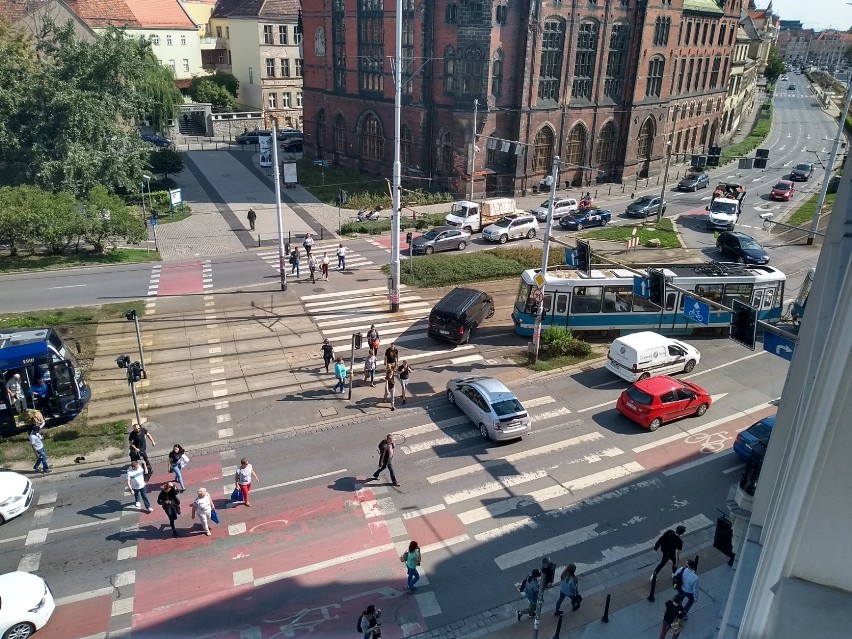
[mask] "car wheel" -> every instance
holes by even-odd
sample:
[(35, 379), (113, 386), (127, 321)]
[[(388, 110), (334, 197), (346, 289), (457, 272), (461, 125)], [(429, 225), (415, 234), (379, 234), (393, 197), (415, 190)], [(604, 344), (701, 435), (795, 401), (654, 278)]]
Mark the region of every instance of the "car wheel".
[(584, 228), (582, 223), (578, 223), (577, 226), (577, 231), (582, 231), (583, 229)]
[(605, 217), (602, 217), (601, 220), (601, 226), (605, 226), (607, 225), (609, 221), (610, 220)]
[(745, 261), (743, 257), (739, 257), (737, 260), (737, 263), (743, 265), (745, 264)]
[(430, 255), (433, 254), (434, 250), (435, 249), (431, 246), (426, 246), (428, 247), (425, 247), (424, 251), (426, 255)]
[(684, 368), (684, 372), (686, 373), (690, 373), (694, 368), (696, 363), (695, 360), (689, 360), (686, 364)]
[(458, 249), (459, 251), (463, 251), (466, 247), (466, 242), (462, 241), (458, 243)]
[(700, 417), (701, 416), (705, 414), (708, 408), (708, 406), (706, 403), (702, 403), (698, 408), (695, 413), (695, 415)]
[(662, 424), (662, 422), (660, 418), (655, 418), (649, 425), (649, 430), (652, 431), (656, 431)]
[(495, 311), (495, 307), (492, 305), (486, 317), (486, 319), (490, 319), (494, 315)]
[(9, 628), (3, 635), (3, 639), (27, 639), (35, 632), (35, 628), (30, 622), (20, 622)]
[(479, 426), (479, 430), (481, 435), (484, 439), (489, 440), (490, 438), (487, 428), (484, 423), (480, 423)]
[(5, 518), (1, 515), (0, 516), (0, 526), (4, 525), (6, 522)]
[(535, 238), (536, 234), (536, 230), (535, 229), (531, 229), (527, 232), (526, 236), (528, 239), (532, 239)]
[(643, 381), (649, 378), (650, 376), (650, 374), (646, 372), (644, 373), (642, 373), (638, 379), (638, 381)]
[(692, 189), (693, 192), (697, 192), (698, 187), (699, 186), (695, 185), (694, 186)]
[(468, 233), (471, 233), (471, 235), (473, 231), (471, 227), (469, 226), (465, 226), (467, 227), (463, 227), (463, 230)]
[(447, 399), (450, 404), (455, 405), (456, 403), (455, 397), (453, 391), (449, 389), (447, 391)]
[(499, 243), (504, 244), (508, 241), (508, 236), (505, 234), (504, 234), (499, 237)]

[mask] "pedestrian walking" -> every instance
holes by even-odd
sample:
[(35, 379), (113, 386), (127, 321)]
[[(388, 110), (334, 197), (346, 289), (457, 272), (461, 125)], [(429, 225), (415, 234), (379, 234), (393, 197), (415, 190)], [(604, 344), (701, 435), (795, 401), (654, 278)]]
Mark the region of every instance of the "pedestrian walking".
[(312, 283), (316, 283), (316, 271), (318, 267), (318, 263), (316, 257), (312, 255), (308, 255), (308, 265), (311, 279)]
[(389, 347), (386, 349), (385, 354), (384, 362), (386, 367), (395, 371), (399, 361), (399, 355), (398, 350), (395, 343), (391, 343)]
[(662, 558), (660, 562), (653, 571), (652, 579), (655, 579), (660, 570), (665, 566), (667, 562), (671, 561), (672, 565), (672, 573), (674, 574), (679, 563), (680, 552), (683, 546), (683, 541), (681, 537), (686, 531), (685, 526), (679, 525), (673, 530), (669, 529), (662, 534), (655, 544), (654, 549), (656, 551), (662, 550)]
[(409, 364), (405, 360), (400, 363), (397, 373), (400, 381), (402, 403), (405, 404), (407, 399), (407, 386), (410, 378), (411, 368)]
[(245, 506), (250, 507), (249, 495), (252, 484), (252, 478), (259, 481), (258, 477), (254, 471), (252, 465), (248, 462), (247, 458), (241, 458), (240, 465), (237, 469), (235, 475), (235, 485), (242, 493)]
[(395, 412), (395, 377), (394, 370), (388, 367), (385, 377), (385, 387), (384, 400), (390, 402), (390, 410)]
[(364, 380), (365, 384), (369, 380), (371, 387), (375, 387), (375, 383), (374, 381), (377, 362), (376, 357), (371, 348), (364, 362)]
[(137, 423), (134, 423), (128, 438), (130, 451), (129, 453), (131, 461), (136, 460), (143, 460), (146, 468), (146, 474), (152, 473), (153, 469), (147, 454), (147, 443), (149, 440), (154, 447), (156, 444), (148, 430)]
[(380, 341), (379, 333), (375, 326), (371, 324), (370, 329), (367, 331), (366, 336), (368, 348), (372, 350), (373, 353), (377, 355)]
[(10, 408), (15, 416), (22, 414), (27, 407), (25, 396), (22, 389), (21, 376), (19, 373), (14, 373), (6, 379), (5, 386)]
[(133, 460), (130, 467), (127, 472), (127, 485), (129, 490), (133, 493), (135, 500), (135, 506), (140, 509), (143, 503), (148, 513), (153, 512), (148, 498), (145, 479), (145, 466), (138, 460)]
[(328, 281), (329, 271), (329, 259), (326, 252), (324, 252), (321, 262), (321, 271), (325, 280)]
[(347, 370), (342, 357), (338, 357), (335, 366), (335, 377), (338, 381), (334, 388), (334, 392), (337, 393), (339, 388), (340, 393), (345, 393), (345, 382), (347, 375)]
[(178, 492), (172, 482), (167, 481), (163, 484), (157, 499), (157, 503), (162, 507), (169, 521), (174, 537), (179, 536), (175, 526), (175, 522), (180, 513), (180, 501), (178, 497)]
[(404, 553), (401, 559), (405, 564), (407, 569), (407, 590), (410, 594), (414, 592), (416, 583), (421, 579), (417, 569), (421, 563), (421, 553), (418, 542), (412, 540), (409, 545), (408, 551)]
[(346, 271), (346, 249), (341, 242), (336, 250), (336, 254), (338, 259), (338, 270), (342, 271)]
[(675, 594), (671, 600), (666, 601), (664, 614), (661, 631), (659, 639), (665, 639), (665, 638), (670, 629), (672, 633), (672, 639), (677, 639), (682, 631), (684, 612), (682, 606), (683, 596), (679, 594)]
[(517, 620), (520, 621), (524, 614), (534, 617), (535, 615), (540, 588), (540, 584), (539, 579), (542, 573), (539, 569), (534, 569), (525, 580), (523, 592), (529, 604), (527, 608), (523, 610), (516, 611)]
[(206, 536), (213, 536), (210, 530), (209, 523), (213, 509), (213, 505), (212, 500), (206, 489), (202, 487), (197, 490), (197, 498), (193, 501), (191, 517), (194, 519), (198, 518)]
[(373, 639), (381, 636), (380, 628), (381, 622), (381, 610), (374, 605), (369, 605), (362, 613), (357, 624), (357, 631), (362, 634), (362, 639)]
[(253, 231), (255, 230), (255, 225), (257, 217), (256, 213), (251, 207), (247, 214), (247, 218), (250, 225), (250, 230)]
[(379, 453), (379, 464), (377, 469), (373, 475), (373, 479), (377, 480), (381, 472), (386, 469), (388, 470), (392, 485), (397, 486), (401, 485), (397, 481), (393, 466), (393, 460), (395, 447), (392, 434), (388, 434), (385, 439), (380, 442), (378, 447)]
[(695, 602), (697, 598), (699, 590), (698, 584), (697, 565), (694, 559), (687, 560), (686, 566), (682, 567), (675, 573), (674, 578), (675, 583), (679, 583), (677, 590), (687, 601), (683, 609), (683, 618), (687, 620), (689, 610)]
[(186, 463), (188, 463), (188, 458), (183, 447), (178, 444), (174, 444), (173, 447), (168, 456), (169, 462), (169, 471), (173, 473), (176, 481), (180, 487), (180, 491), (182, 494), (185, 490), (185, 485), (182, 476), (182, 470)]
[(40, 464), (42, 467), (42, 473), (46, 474), (50, 472), (44, 444), (43, 440), (44, 438), (42, 430), (44, 423), (44, 419), (40, 413), (36, 412), (35, 421), (29, 433), (29, 442), (36, 457), (33, 471), (38, 471)]
[(300, 279), (300, 256), (298, 248), (294, 247), (291, 252), (289, 260), (291, 267), (291, 275), (295, 273), (296, 277)]
[(330, 343), (328, 339), (324, 339), (322, 346), (322, 355), (325, 367), (325, 372), (328, 373), (330, 364), (334, 359), (334, 352), (333, 347)]
[(578, 579), (576, 576), (576, 565), (572, 563), (567, 565), (560, 577), (560, 593), (556, 605), (554, 616), (560, 616), (563, 614), (560, 608), (563, 601), (566, 597), (572, 602), (572, 610), (577, 610), (580, 604), (575, 602), (579, 594), (578, 583)]
[(310, 257), (314, 241), (310, 232), (308, 232), (303, 242), (303, 246), (307, 257)]

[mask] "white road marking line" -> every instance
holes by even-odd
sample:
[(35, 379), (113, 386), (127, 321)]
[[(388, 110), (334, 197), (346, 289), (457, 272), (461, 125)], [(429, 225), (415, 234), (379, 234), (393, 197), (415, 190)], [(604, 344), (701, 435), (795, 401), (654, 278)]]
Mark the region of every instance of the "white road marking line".
[(125, 597), (125, 598), (114, 600), (112, 603), (111, 612), (111, 616), (119, 616), (133, 612), (134, 601), (134, 597)]
[(225, 413), (227, 414), (221, 414), (216, 416), (216, 420), (217, 424), (225, 423), (231, 421), (231, 417), (230, 414)]
[(412, 354), (405, 353), (401, 358), (407, 361), (416, 360), (429, 357), (433, 357), (475, 348), (475, 346), (471, 344), (464, 344), (451, 349), (442, 349)]
[(743, 463), (744, 464), (739, 464), (730, 468), (723, 470), (723, 474), (728, 474), (742, 470), (742, 469), (747, 465)]
[(486, 542), (493, 541), (501, 537), (523, 529), (535, 529), (539, 525), (530, 517), (524, 517), (517, 521), (500, 526), (481, 533), (475, 534), (474, 539), (480, 542)]
[(400, 448), (404, 454), (412, 454), (433, 448), (437, 446), (448, 445), (452, 445), (456, 443), (481, 436), (478, 430), (469, 430), (471, 431), (461, 432), (452, 437), (448, 436), (434, 439), (409, 445), (401, 446)]
[(456, 426), (461, 424), (470, 423), (466, 416), (461, 416), (443, 420), (409, 428), (397, 431), (393, 434), (405, 437), (410, 437), (422, 434)]
[(253, 569), (251, 568), (235, 571), (233, 574), (233, 583), (234, 587), (250, 584), (254, 583)]
[(265, 490), (270, 490), (278, 488), (306, 482), (335, 475), (340, 475), (348, 471), (348, 469), (344, 468), (324, 473), (280, 483), (276, 484), (261, 486), (262, 487), (252, 488), (252, 492), (261, 492)]
[(592, 524), (585, 527), (577, 529), (549, 539), (541, 541), (496, 557), (494, 561), (501, 570), (515, 567), (563, 550), (569, 547), (591, 540), (608, 533), (609, 531), (597, 532), (598, 524)]
[(214, 409), (217, 410), (223, 410), (229, 408), (229, 401), (225, 400), (227, 401), (223, 401), (214, 403)]
[(712, 461), (715, 461), (733, 454), (732, 448), (718, 453), (708, 453), (697, 459), (663, 471), (664, 476), (671, 476), (696, 467)]
[(222, 374), (226, 371), (224, 367), (215, 367), (217, 368), (212, 368), (209, 370), (209, 374), (212, 375), (217, 375)]
[(220, 439), (225, 438), (232, 437), (233, 435), (233, 429), (231, 428), (227, 428), (223, 429), (219, 429), (218, 432), (218, 436)]
[(230, 524), (228, 527), (228, 532), (229, 536), (233, 536), (245, 533), (247, 529), (246, 522), (240, 522), (235, 524)]
[(87, 284), (79, 284), (77, 285), (70, 285), (51, 287), (50, 286), (48, 290), (55, 290), (72, 288), (83, 287), (87, 286)]
[(134, 584), (136, 577), (136, 570), (131, 570), (116, 574), (113, 583), (114, 587), (120, 587)]
[(417, 510), (407, 512), (402, 514), (402, 518), (406, 520), (415, 518), (427, 515), (432, 513), (441, 511), (446, 509), (445, 504), (439, 504), (434, 506), (422, 508)]
[(557, 400), (550, 396), (544, 396), (522, 401), (522, 403), (526, 409), (533, 408), (542, 405), (553, 403)]
[(480, 361), (484, 359), (482, 355), (478, 354), (469, 355), (450, 359), (451, 365), (457, 365), (476, 361)]
[[(301, 296), (299, 300), (304, 303), (308, 300), (318, 299), (323, 300), (333, 297), (343, 297), (352, 296), (353, 292), (351, 291), (345, 291), (343, 292), (335, 292)], [(358, 289), (358, 294), (374, 292), (385, 292), (387, 295), (387, 287), (382, 285), (381, 287), (377, 287), (362, 289)], [(408, 287), (400, 286), (400, 290), (404, 290)]]
[(48, 532), (49, 528), (43, 528), (39, 529), (35, 529), (29, 531), (26, 537), (25, 546), (26, 546), (44, 543), (47, 537)]
[(227, 380), (214, 380), (210, 382), (212, 386), (222, 386), (227, 384)]
[(121, 561), (129, 559), (133, 559), (137, 557), (137, 552), (138, 548), (137, 544), (132, 546), (119, 548), (117, 555), (117, 560)]
[(89, 599), (104, 596), (112, 596), (114, 593), (114, 588), (110, 586), (107, 587), (91, 590), (68, 596), (54, 599), (57, 607), (79, 602)]
[(397, 510), (391, 497), (371, 500), (365, 500), (361, 502), (362, 510), (366, 519), (370, 519), (395, 514)]
[(469, 540), (469, 537), (466, 533), (458, 536), (443, 540), (430, 544), (421, 547), (421, 554), (424, 554), (438, 550), (447, 548), (451, 546), (463, 543)]
[(479, 486), (447, 494), (443, 496), (445, 503), (452, 504), (476, 498), (481, 496), (525, 483), (537, 480), (548, 476), (548, 469), (541, 469), (532, 472), (524, 473), (502, 477), (497, 480), (484, 483)]
[(23, 572), (34, 572), (38, 570), (41, 558), (41, 552), (36, 552), (24, 554), (19, 563), (17, 570)]
[(699, 372), (684, 376), (681, 376), (681, 379), (690, 379), (739, 363), (755, 357), (763, 355), (767, 351), (761, 351), (727, 362), (718, 366), (706, 369), (703, 369)]
[(217, 354), (222, 352), (222, 347), (211, 347), (207, 350), (209, 350), (208, 354), (212, 355), (213, 354)]
[(331, 567), (339, 565), (346, 564), (359, 559), (373, 556), (384, 552), (395, 551), (395, 545), (391, 543), (387, 543), (319, 562), (254, 580), (254, 585), (257, 586), (265, 585), (277, 581), (315, 572)]
[(56, 502), (58, 494), (56, 491), (49, 491), (51, 492), (46, 492), (40, 495), (37, 504), (38, 506), (50, 504)]
[(415, 599), (418, 605), (422, 617), (427, 617), (440, 615), (442, 611), (438, 603), (434, 592), (421, 592), (415, 594)]
[[(333, 312), (342, 311), (348, 309), (353, 309), (377, 307), (390, 314), (387, 295), (377, 296), (361, 297), (354, 296), (348, 301), (334, 300), (308, 304), (303, 304), (309, 313), (320, 313), (326, 310)], [(427, 306), (430, 304), (424, 301), (419, 295), (409, 293), (400, 295), (400, 307), (415, 306)]]
[(532, 418), (534, 422), (538, 422), (543, 421), (557, 417), (568, 415), (572, 412), (566, 407), (561, 407), (554, 410), (544, 412), (538, 415), (533, 416)]

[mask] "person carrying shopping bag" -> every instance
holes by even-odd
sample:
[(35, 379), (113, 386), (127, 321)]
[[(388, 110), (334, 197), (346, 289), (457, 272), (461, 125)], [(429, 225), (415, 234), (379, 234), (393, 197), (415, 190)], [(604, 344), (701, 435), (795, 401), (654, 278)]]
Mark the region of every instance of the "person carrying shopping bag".
[(334, 388), (334, 392), (345, 393), (345, 382), (347, 375), (347, 370), (342, 357), (338, 357), (334, 370), (335, 372), (335, 377), (338, 381)]

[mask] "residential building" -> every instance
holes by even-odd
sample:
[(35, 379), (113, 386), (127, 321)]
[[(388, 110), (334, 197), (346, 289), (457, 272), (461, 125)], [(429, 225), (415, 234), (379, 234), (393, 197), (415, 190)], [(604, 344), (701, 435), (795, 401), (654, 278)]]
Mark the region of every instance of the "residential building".
[(779, 53), (785, 62), (795, 65), (805, 65), (810, 55), (811, 43), (815, 37), (815, 33), (813, 29), (804, 29), (794, 30), (783, 30), (779, 32), (778, 43)]
[(232, 73), (240, 82), (238, 108), (263, 112), (265, 126), (302, 128), (302, 93), (303, 57), (302, 34), (299, 28), (299, 0), (219, 0), (210, 18), (210, 37), (215, 39), (208, 57), (216, 59), (207, 63), (207, 69), (219, 69)]
[(758, 52), (758, 73), (762, 74), (767, 64), (770, 50), (772, 46), (776, 44), (780, 30), (780, 23), (778, 17), (772, 13), (770, 2), (770, 7), (762, 10), (752, 9), (747, 12), (761, 38), (761, 42)]
[(811, 42), (808, 61), (812, 65), (831, 71), (841, 66), (845, 50), (852, 45), (852, 33), (833, 30), (825, 30), (817, 33)]
[(0, 0), (0, 15), (6, 18), (13, 26), (23, 29), (37, 41), (44, 36), (46, 22), (52, 21), (53, 23), (63, 25), (71, 22), (78, 39), (92, 41), (95, 37), (95, 32), (81, 19), (74, 12), (63, 0), (33, 0), (26, 2), (20, 2), (16, 0)]
[[(559, 179), (581, 186), (600, 181), (633, 179), (661, 172), (671, 142), (681, 153), (704, 147), (715, 138), (720, 125), (730, 69), (730, 59), (743, 0), (689, 0), (592, 2), (576, 0), (550, 1), (404, 0), (401, 159), (405, 176), (414, 183), (438, 186), (459, 194), (471, 191), (477, 196), (531, 191), (551, 169), (553, 156), (559, 155), (564, 166)], [(393, 160), (393, 77), (388, 59), (393, 56), (395, 0), (327, 0), (303, 8), (304, 31), (315, 46), (305, 50), (306, 153), (370, 173), (389, 175)]]
[(746, 14), (740, 21), (732, 57), (731, 71), (720, 132), (720, 142), (727, 142), (740, 126), (741, 121), (748, 116), (756, 106), (757, 86), (758, 75), (757, 71), (761, 40), (760, 35), (750, 17)]

